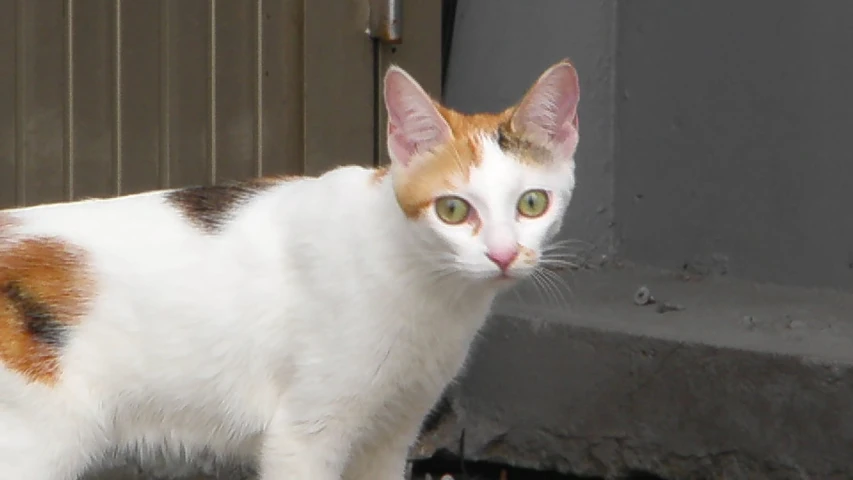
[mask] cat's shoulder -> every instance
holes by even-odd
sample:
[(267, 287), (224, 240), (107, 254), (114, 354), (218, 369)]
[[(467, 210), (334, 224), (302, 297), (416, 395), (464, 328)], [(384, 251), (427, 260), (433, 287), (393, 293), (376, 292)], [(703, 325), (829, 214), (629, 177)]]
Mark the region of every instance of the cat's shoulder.
[(385, 179), (389, 176), (390, 168), (387, 164), (376, 167), (359, 165), (343, 165), (330, 170), (319, 177), (318, 180), (327, 182), (331, 186), (354, 189), (358, 190), (366, 188), (376, 187), (382, 184)]

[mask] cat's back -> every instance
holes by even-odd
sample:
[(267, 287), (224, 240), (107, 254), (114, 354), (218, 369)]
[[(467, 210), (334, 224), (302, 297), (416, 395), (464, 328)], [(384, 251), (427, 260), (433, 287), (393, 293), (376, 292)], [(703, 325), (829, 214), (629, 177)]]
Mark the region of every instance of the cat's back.
[[(239, 258), (229, 255), (221, 233), (243, 208), (280, 183), (258, 181), (218, 187), (201, 187), (151, 192), (108, 199), (97, 199), (4, 210), (0, 210), (0, 363), (29, 379), (48, 384), (56, 379), (60, 361), (69, 364), (86, 362), (89, 373), (100, 372), (108, 380), (112, 368), (124, 368), (124, 375), (145, 371), (145, 359), (162, 357), (162, 367), (179, 358), (190, 358), (192, 349), (204, 347), (239, 327), (230, 325), (241, 307), (267, 292), (264, 288), (252, 289), (263, 281), (263, 271), (255, 273), (259, 280), (248, 280), (251, 268), (265, 263), (260, 260), (239, 269), (240, 263), (263, 254), (252, 249)], [(241, 287), (248, 293), (226, 295)]]
[[(271, 345), (268, 326), (299, 300), (297, 264), (291, 260), (305, 257), (302, 244), (333, 240), (333, 235), (316, 235), (318, 224), (330, 229), (329, 215), (347, 219), (346, 208), (376, 186), (370, 169), (344, 166), (315, 179), (268, 178), (233, 184), (158, 191), (107, 199), (97, 199), (4, 210), (0, 210), (0, 364), (33, 380), (41, 378), (55, 381), (60, 362), (83, 365), (92, 379), (100, 375), (108, 383), (116, 371), (139, 380), (139, 386), (160, 377), (175, 365), (185, 364), (186, 371), (216, 371), (243, 360), (247, 369), (265, 367), (240, 345), (256, 344), (255, 352), (284, 350), (282, 345)], [(175, 388), (184, 388), (178, 375), (174, 376)]]
[[(223, 275), (225, 262), (210, 262), (218, 238), (212, 231), (226, 221), (211, 212), (225, 212), (228, 194), (202, 195), (198, 189), (153, 192), (110, 199), (72, 202), (0, 211), (0, 422), (5, 438), (0, 438), (0, 453), (30, 439), (30, 426), (22, 420), (41, 410), (63, 414), (37, 415), (48, 428), (64, 428), (85, 441), (92, 432), (103, 432), (114, 446), (135, 449), (137, 445), (170, 445), (159, 426), (166, 423), (188, 449), (211, 447), (220, 451), (234, 451), (235, 443), (251, 437), (263, 426), (270, 397), (259, 362), (251, 359), (250, 339), (236, 321), (234, 297), (224, 295), (226, 282), (239, 283), (240, 277)], [(198, 431), (215, 431), (221, 427), (231, 435), (199, 436)], [(248, 194), (232, 192), (232, 204), (245, 202)], [(231, 405), (241, 405), (241, 409), (230, 413)], [(175, 405), (193, 405), (191, 411)]]
[[(272, 357), (269, 352), (287, 351), (287, 346), (270, 336), (269, 324), (281, 316), (277, 301), (283, 295), (275, 266), (275, 230), (268, 224), (277, 199), (288, 195), (282, 189), (296, 188), (300, 182), (272, 179), (209, 187), (194, 187), (119, 197), (0, 210), (0, 426), (8, 427), (10, 421), (2, 412), (24, 412), (30, 404), (56, 404), (56, 408), (87, 411), (92, 408), (86, 399), (94, 396), (114, 421), (115, 442), (133, 444), (141, 428), (159, 434), (158, 426), (165, 422), (190, 439), (194, 428), (215, 431), (222, 426), (233, 435), (199, 440), (199, 444), (224, 444), (256, 433), (269, 415), (269, 404), (276, 395), (268, 379), (277, 374), (269, 363), (281, 360), (281, 375), (287, 375), (286, 357)], [(193, 406), (188, 410), (175, 408), (175, 403)], [(153, 445), (163, 439), (151, 438)]]
[[(196, 186), (167, 190), (159, 190), (111, 198), (89, 199), (0, 210), (0, 238), (23, 237), (52, 237), (103, 252), (115, 247), (132, 249), (139, 244), (150, 250), (175, 245), (183, 246), (194, 238), (200, 241), (221, 238), (235, 227), (239, 228), (257, 219), (257, 214), (274, 213), (286, 224), (289, 216), (298, 221), (301, 214), (312, 215), (328, 206), (354, 202), (376, 191), (387, 172), (383, 169), (376, 170), (358, 166), (341, 166), (318, 177), (283, 176), (262, 178), (211, 186)], [(280, 200), (276, 206), (281, 212), (269, 212), (268, 208), (251, 208), (274, 196)]]
[(168, 191), (155, 191), (145, 193), (105, 199), (90, 199), (72, 202), (47, 204), (15, 209), (0, 210), (0, 225), (7, 245), (27, 239), (31, 242), (41, 239), (50, 239), (84, 250), (95, 256), (113, 253), (124, 254), (142, 244), (153, 248), (191, 237), (194, 232), (176, 209), (170, 207), (167, 199)]

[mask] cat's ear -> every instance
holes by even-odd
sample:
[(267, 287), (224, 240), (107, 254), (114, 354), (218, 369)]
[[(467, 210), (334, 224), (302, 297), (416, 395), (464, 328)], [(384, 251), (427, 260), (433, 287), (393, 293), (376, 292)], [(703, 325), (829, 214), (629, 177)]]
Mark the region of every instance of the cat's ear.
[(535, 143), (550, 148), (559, 158), (569, 158), (573, 155), (578, 143), (578, 117), (577, 108), (579, 100), (579, 83), (576, 70), (568, 60), (563, 60), (544, 72), (526, 94), (514, 112), (511, 121), (512, 129)]
[(399, 67), (393, 66), (388, 69), (384, 78), (384, 96), (388, 117), (387, 134), (388, 148), (392, 163), (405, 167), (418, 156), (450, 141), (452, 137), (451, 129), (431, 98), (411, 76)]

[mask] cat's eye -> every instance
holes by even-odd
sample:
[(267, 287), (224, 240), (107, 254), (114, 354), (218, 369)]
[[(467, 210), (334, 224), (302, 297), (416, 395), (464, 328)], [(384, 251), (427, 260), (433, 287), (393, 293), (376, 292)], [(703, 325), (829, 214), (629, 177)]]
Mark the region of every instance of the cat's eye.
[(438, 217), (444, 222), (452, 225), (459, 224), (468, 219), (471, 209), (470, 204), (462, 198), (454, 196), (447, 196), (436, 199), (435, 204), (435, 211)]
[(547, 211), (549, 204), (549, 195), (543, 190), (530, 190), (521, 195), (518, 202), (517, 210), (520, 215), (530, 218), (535, 218), (542, 215)]

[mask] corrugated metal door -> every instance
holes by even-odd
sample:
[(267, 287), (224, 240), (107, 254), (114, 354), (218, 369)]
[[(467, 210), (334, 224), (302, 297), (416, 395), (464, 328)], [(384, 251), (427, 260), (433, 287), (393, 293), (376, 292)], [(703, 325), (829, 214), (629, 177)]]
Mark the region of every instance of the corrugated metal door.
[(409, 0), (404, 7), (404, 41), (395, 47), (371, 41), (366, 34), (367, 0), (0, 0), (0, 207), (129, 193), (164, 187), (211, 183), (266, 174), (312, 174), (342, 163), (374, 164), (384, 159), (384, 119), (377, 87), (386, 66), (391, 62), (405, 66), (436, 96), (440, 85), (440, 1)]

